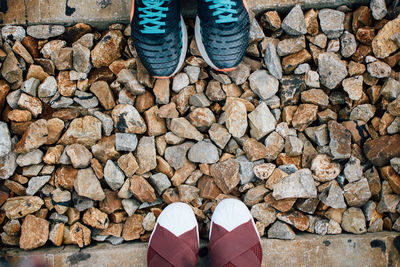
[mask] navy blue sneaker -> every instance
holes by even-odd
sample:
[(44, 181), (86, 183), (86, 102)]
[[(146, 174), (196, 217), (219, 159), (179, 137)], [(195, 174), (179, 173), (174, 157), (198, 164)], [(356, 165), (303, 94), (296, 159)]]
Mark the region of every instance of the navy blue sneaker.
[(167, 78), (178, 72), (182, 66), (184, 62), (186, 54), (188, 40), (186, 26), (180, 12), (180, 5), (179, 0), (133, 0), (132, 4), (131, 19), (131, 35), (139, 57), (141, 61), (148, 71), (152, 75), (156, 78)]
[(232, 71), (237, 67), (244, 57), (248, 44), (249, 39), (250, 23), (248, 9), (245, 0), (198, 0), (198, 12), (195, 27), (195, 36), (198, 48), (204, 60), (213, 68), (219, 71)]

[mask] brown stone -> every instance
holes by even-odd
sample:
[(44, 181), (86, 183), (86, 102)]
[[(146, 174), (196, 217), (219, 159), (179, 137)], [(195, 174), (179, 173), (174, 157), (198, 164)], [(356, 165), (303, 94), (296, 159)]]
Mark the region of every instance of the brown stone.
[(224, 194), (229, 194), (237, 186), (240, 181), (239, 168), (239, 164), (235, 160), (231, 159), (226, 159), (228, 160), (214, 164), (210, 166), (210, 173), (218, 187), (221, 189)]
[(357, 48), (355, 53), (353, 54), (352, 59), (353, 60), (360, 63), (364, 63), (365, 59), (365, 57), (372, 54), (372, 50), (370, 46), (360, 44)]
[(393, 41), (393, 35), (400, 32), (400, 17), (397, 17), (397, 18), (385, 24), (385, 25), (378, 33), (374, 39), (372, 43), (372, 47), (374, 54), (377, 58), (385, 58), (394, 52), (399, 48), (400, 44), (397, 43)]
[(304, 231), (308, 229), (310, 221), (309, 218), (300, 212), (298, 211), (292, 211), (294, 212), (290, 212), (278, 213), (277, 216), (278, 219), (287, 223), (293, 226), (301, 231)]
[(92, 30), (91, 26), (84, 23), (78, 23), (70, 27), (66, 27), (63, 35), (63, 39), (67, 41), (70, 45), (71, 44), (77, 41), (84, 35), (88, 33), (92, 32)]
[(42, 113), (43, 107), (41, 102), (38, 98), (34, 97), (31, 96), (24, 93), (22, 93), (18, 101), (18, 106), (22, 108), (26, 109), (32, 113), (33, 117), (37, 117)]
[(62, 132), (64, 128), (64, 122), (60, 119), (56, 118), (52, 118), (47, 121), (48, 136), (47, 139), (46, 145), (50, 145), (56, 143), (60, 137)]
[(118, 196), (118, 191), (113, 191), (106, 189), (104, 190), (105, 194), (105, 198), (99, 205), (100, 210), (108, 214), (110, 214), (114, 213), (119, 210), (123, 210), (122, 201)]
[(275, 31), (280, 29), (281, 27), (281, 20), (277, 11), (273, 10), (266, 12), (262, 15), (261, 19), (261, 23), (263, 27), (263, 28)]
[(159, 104), (167, 104), (169, 103), (170, 91), (170, 79), (157, 79), (154, 86), (153, 91), (154, 94), (156, 98), (156, 103)]
[(105, 229), (99, 233), (101, 234), (99, 235), (104, 235), (111, 236), (120, 237), (123, 229), (123, 224), (121, 223), (110, 223), (107, 229)]
[(19, 142), (15, 145), (14, 151), (17, 153), (26, 153), (31, 151), (39, 147), (47, 142), (48, 134), (47, 125), (47, 121), (43, 119), (41, 119), (29, 125), (28, 129), (25, 131), (22, 137)]
[(271, 175), (266, 182), (265, 187), (271, 190), (272, 190), (274, 185), (281, 181), (284, 177), (288, 176), (288, 174), (281, 170), (277, 168), (275, 168)]
[(60, 186), (68, 190), (73, 190), (74, 182), (75, 179), (77, 175), (78, 170), (75, 169), (71, 166), (62, 166), (56, 169), (55, 175), (54, 182), (56, 186)]
[(262, 201), (264, 197), (264, 196), (269, 190), (265, 188), (265, 186), (261, 184), (253, 188), (251, 188), (244, 194), (243, 198), (243, 202), (249, 207), (250, 207)]
[(113, 82), (114, 78), (114, 75), (109, 68), (105, 67), (103, 67), (101, 68), (95, 69), (91, 71), (88, 77), (89, 81), (89, 84), (92, 84), (98, 81)]
[(67, 214), (68, 218), (68, 224), (71, 225), (78, 221), (79, 221), (80, 217), (80, 212), (75, 208), (69, 207), (66, 214)]
[(179, 113), (182, 115), (189, 109), (189, 101), (192, 96), (196, 94), (196, 90), (195, 90), (194, 86), (188, 86), (183, 89), (177, 94), (173, 97), (171, 98), (171, 102), (174, 102)]
[(60, 109), (56, 111), (52, 114), (52, 118), (58, 118), (64, 121), (64, 122), (75, 119), (76, 118), (80, 115), (80, 113), (77, 109), (73, 108), (69, 108), (65, 109)]
[(350, 157), (351, 149), (351, 134), (343, 125), (338, 123), (335, 121), (329, 121), (328, 123), (328, 127), (330, 138), (330, 142), (329, 146), (334, 159), (343, 159), (348, 158)]
[(34, 78), (39, 79), (41, 83), (48, 77), (49, 77), (49, 74), (46, 73), (41, 66), (36, 65), (32, 64), (34, 65), (30, 65), (26, 76), (26, 80), (28, 80), (33, 77)]
[(246, 154), (246, 157), (251, 161), (257, 161), (257, 160), (265, 158), (267, 155), (267, 150), (266, 146), (259, 142), (255, 139), (251, 138), (245, 138), (243, 141), (243, 149)]
[(83, 223), (98, 229), (104, 229), (108, 228), (109, 220), (107, 214), (94, 207), (91, 208), (85, 211), (82, 218)]
[(115, 104), (114, 96), (113, 95), (106, 81), (99, 81), (94, 83), (90, 86), (90, 91), (96, 96), (103, 107), (107, 110), (114, 108)]
[(132, 177), (139, 168), (139, 166), (135, 158), (132, 153), (127, 153), (129, 154), (122, 155), (118, 160), (118, 165), (125, 174), (128, 177)]
[(61, 246), (63, 242), (64, 232), (64, 224), (62, 223), (58, 223), (53, 225), (52, 224), (49, 235), (49, 240), (56, 246)]
[(184, 182), (186, 181), (186, 180), (190, 175), (196, 168), (196, 165), (185, 158), (183, 166), (181, 168), (177, 169), (175, 173), (171, 179), (172, 184), (177, 187), (178, 186)]
[(143, 234), (145, 231), (142, 225), (143, 221), (143, 216), (135, 214), (133, 214), (133, 215), (127, 218), (123, 228), (122, 234), (122, 238), (126, 241), (130, 241), (132, 240), (139, 239), (141, 234)]
[(142, 177), (140, 176), (134, 175), (130, 180), (130, 190), (131, 192), (139, 201), (144, 202), (148, 202), (153, 203), (156, 199), (155, 192), (151, 185)]
[(90, 161), (90, 165), (94, 172), (97, 177), (97, 178), (102, 179), (104, 176), (103, 168), (99, 161), (97, 159), (93, 158)]
[(112, 117), (114, 122), (115, 128), (121, 132), (130, 133), (142, 134), (146, 132), (147, 127), (143, 119), (140, 115), (137, 109), (131, 105), (127, 104), (119, 104), (113, 109), (112, 113)]
[(71, 239), (72, 242), (77, 244), (80, 248), (90, 245), (91, 241), (91, 232), (89, 228), (78, 222), (77, 222), (71, 226), (70, 229), (69, 235)]
[(58, 91), (62, 96), (69, 97), (73, 96), (77, 88), (76, 86), (76, 82), (70, 80), (69, 71), (60, 71), (57, 77)]
[(91, 150), (95, 158), (97, 158), (101, 163), (105, 164), (109, 160), (116, 160), (119, 156), (120, 155), (115, 146), (115, 135), (112, 135), (108, 137), (103, 137), (99, 142), (91, 147)]
[(307, 32), (308, 34), (313, 36), (318, 34), (319, 32), (318, 13), (319, 12), (313, 9), (309, 9), (304, 15), (304, 19), (306, 24)]
[(400, 194), (400, 175), (396, 173), (394, 169), (390, 166), (387, 166), (380, 168), (380, 173), (383, 179), (387, 180), (389, 182), (390, 186), (392, 189), (396, 194)]
[(135, 58), (129, 58), (128, 60), (124, 60), (120, 59), (113, 62), (109, 65), (109, 69), (116, 75), (118, 75), (121, 70), (126, 69), (131, 69), (135, 67), (136, 63), (136, 62)]
[(357, 39), (364, 44), (369, 45), (370, 45), (373, 40), (375, 36), (375, 31), (373, 28), (369, 27), (362, 27), (364, 28), (360, 28), (357, 30), (356, 37)]
[(293, 119), (292, 124), (295, 129), (299, 131), (304, 131), (312, 122), (316, 120), (317, 116), (318, 108), (318, 106), (311, 104), (300, 104), (293, 116)]
[(213, 178), (212, 178), (208, 176), (204, 176), (198, 180), (198, 187), (200, 190), (200, 197), (207, 199), (215, 199), (218, 195), (222, 193), (220, 189), (217, 186)]
[(154, 106), (154, 96), (148, 91), (145, 92), (145, 93), (139, 96), (138, 95), (135, 102), (135, 106), (139, 113), (142, 113), (148, 109)]
[(2, 112), (5, 103), (6, 97), (7, 95), (10, 90), (10, 86), (8, 84), (5, 80), (0, 80), (0, 112)]
[(34, 38), (30, 36), (26, 36), (22, 41), (22, 43), (24, 46), (32, 56), (34, 58), (39, 58), (40, 56), (39, 50), (38, 47), (38, 41)]
[(311, 61), (312, 58), (310, 53), (305, 49), (303, 49), (303, 50), (294, 54), (284, 57), (282, 61), (282, 66), (285, 73), (288, 74), (292, 73), (296, 68), (299, 65), (303, 63)]
[(173, 102), (170, 103), (162, 106), (158, 109), (157, 114), (160, 118), (177, 118), (179, 117), (179, 113), (176, 109), (176, 104)]
[(77, 143), (84, 145), (89, 147), (95, 144), (101, 137), (101, 122), (96, 118), (92, 116), (84, 116), (86, 117), (74, 119), (70, 124), (67, 130), (58, 142), (59, 144), (66, 145)]
[(265, 203), (282, 212), (286, 212), (290, 210), (293, 206), (296, 201), (296, 198), (292, 198), (277, 200), (273, 198), (272, 193), (267, 194), (264, 199)]
[(157, 166), (155, 170), (158, 172), (164, 173), (166, 175), (170, 178), (172, 178), (174, 174), (173, 168), (172, 168), (166, 160), (159, 156), (156, 156), (157, 164)]
[(167, 132), (166, 123), (165, 125), (165, 120), (157, 115), (158, 111), (158, 107), (157, 106), (153, 106), (153, 107), (144, 112), (144, 118), (146, 122), (147, 126), (147, 132), (149, 136), (156, 136), (161, 135)]
[(111, 30), (106, 34), (94, 48), (91, 52), (91, 57), (93, 65), (96, 68), (104, 67), (108, 67), (111, 63), (121, 57), (122, 49), (125, 43), (124, 37), (121, 31), (115, 30)]
[(166, 204), (170, 204), (174, 202), (178, 202), (180, 201), (178, 193), (178, 190), (175, 188), (168, 188), (162, 195), (163, 200)]
[(8, 119), (12, 121), (19, 122), (23, 122), (30, 121), (32, 117), (32, 115), (29, 111), (25, 110), (20, 110), (16, 109), (11, 111), (7, 114)]
[(212, 111), (208, 108), (195, 108), (190, 114), (189, 112), (188, 118), (189, 122), (201, 131), (204, 131), (211, 127), (212, 124), (216, 122), (215, 116), (214, 115)]
[(14, 181), (10, 180), (5, 180), (4, 185), (5, 186), (12, 192), (19, 196), (27, 195), (26, 194), (26, 188), (20, 184)]
[(379, 167), (384, 166), (389, 164), (389, 160), (395, 157), (400, 157), (400, 146), (398, 145), (400, 142), (400, 134), (389, 136), (382, 136), (372, 140), (366, 142), (363, 147), (364, 152), (366, 156), (372, 163), (374, 165)]
[(370, 9), (366, 6), (360, 6), (358, 9), (353, 12), (353, 16), (352, 25), (353, 32), (357, 32), (358, 29), (365, 26), (369, 26), (372, 25), (373, 20), (372, 15)]
[(46, 220), (36, 217), (32, 215), (28, 215), (24, 220), (21, 229), (20, 248), (25, 250), (29, 250), (37, 248), (42, 246), (46, 244), (49, 234), (49, 224)]

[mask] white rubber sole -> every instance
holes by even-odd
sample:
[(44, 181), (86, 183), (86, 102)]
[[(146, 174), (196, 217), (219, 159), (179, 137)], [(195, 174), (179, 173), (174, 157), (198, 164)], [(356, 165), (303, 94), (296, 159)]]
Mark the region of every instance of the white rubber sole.
[(195, 216), (191, 207), (185, 203), (181, 202), (176, 202), (167, 206), (161, 213), (158, 218), (152, 233), (151, 234), (148, 244), (150, 244), (153, 235), (156, 230), (157, 226), (160, 225), (167, 229), (175, 235), (179, 236), (186, 232), (191, 230), (196, 226), (197, 240), (199, 245), (199, 235), (198, 224)]
[(188, 39), (187, 28), (183, 18), (181, 14), (181, 20), (182, 38), (182, 48), (179, 60), (179, 62), (176, 68), (173, 73), (169, 76), (162, 77), (164, 76), (158, 77), (156, 75), (156, 78), (168, 78), (173, 76), (178, 72), (179, 72), (182, 67), (185, 60), (188, 46)]
[(225, 229), (230, 232), (237, 227), (247, 222), (251, 219), (254, 229), (261, 243), (261, 240), (258, 232), (253, 218), (250, 212), (245, 204), (239, 200), (231, 198), (229, 199), (225, 199), (220, 202), (215, 209), (211, 219), (210, 230), (209, 235), (209, 239), (211, 239), (212, 229), (213, 222), (219, 225)]

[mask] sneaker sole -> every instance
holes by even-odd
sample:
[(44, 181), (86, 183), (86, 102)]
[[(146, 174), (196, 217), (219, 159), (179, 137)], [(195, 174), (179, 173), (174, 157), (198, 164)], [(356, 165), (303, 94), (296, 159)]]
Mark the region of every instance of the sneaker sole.
[(168, 76), (153, 76), (154, 78), (161, 79), (166, 79), (170, 78), (176, 74), (178, 72), (179, 72), (182, 67), (185, 60), (188, 46), (188, 39), (187, 28), (183, 18), (181, 14), (181, 19), (182, 39), (182, 47), (180, 56), (178, 64), (176, 68), (172, 74)]
[(195, 27), (195, 38), (197, 46), (201, 55), (207, 64), (214, 69), (218, 71), (224, 72), (228, 72), (233, 71), (238, 67), (236, 66), (231, 68), (227, 68), (221, 69), (215, 66), (211, 60), (207, 53), (204, 45), (202, 40), (200, 28), (200, 20), (198, 16), (196, 16)]

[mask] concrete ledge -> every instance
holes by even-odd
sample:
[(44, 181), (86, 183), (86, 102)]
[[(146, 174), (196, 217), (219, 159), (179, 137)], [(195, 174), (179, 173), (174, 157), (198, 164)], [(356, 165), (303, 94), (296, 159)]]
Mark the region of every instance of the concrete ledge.
[[(118, 22), (125, 23), (129, 22), (130, 9), (132, 0), (8, 0), (8, 11), (0, 14), (0, 18), (2, 21), (2, 25), (9, 24), (23, 25), (46, 24), (56, 24), (71, 25), (78, 22), (88, 23), (97, 28), (104, 29), (110, 24)], [(333, 7), (345, 4), (351, 6), (355, 5), (368, 4), (368, 0), (264, 0), (247, 0), (249, 8), (257, 14), (270, 9), (276, 9), (281, 11), (285, 11), (296, 4), (301, 4), (305, 9), (314, 8)], [(197, 6), (197, 0), (181, 0), (183, 14), (187, 17), (195, 17)]]
[[(381, 232), (361, 235), (344, 234), (335, 236), (321, 236), (309, 234), (298, 234), (295, 240), (289, 241), (262, 238), (263, 252), (263, 266), (350, 266), (354, 267), (377, 266), (383, 266), (400, 267), (400, 234), (395, 232)], [(103, 243), (83, 249), (73, 246), (68, 246), (57, 248), (44, 248), (29, 252), (22, 251), (18, 249), (0, 249), (0, 258), (3, 257), (12, 264), (36, 255), (45, 260), (51, 266), (125, 266), (146, 267), (147, 243), (131, 242), (113, 246), (107, 243)], [(207, 243), (202, 241), (198, 266), (209, 266), (206, 247)], [(393, 243), (397, 236), (396, 243), (397, 249)]]

